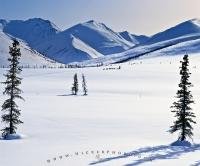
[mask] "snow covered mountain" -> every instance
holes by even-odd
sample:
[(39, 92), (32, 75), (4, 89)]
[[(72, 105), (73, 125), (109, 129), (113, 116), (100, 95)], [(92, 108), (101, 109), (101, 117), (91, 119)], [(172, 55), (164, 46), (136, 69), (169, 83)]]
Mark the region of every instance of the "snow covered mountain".
[(76, 61), (78, 62), (89, 59), (101, 57), (105, 55), (122, 52), (134, 46), (134, 44), (124, 39), (120, 34), (113, 31), (102, 23), (98, 23), (94, 21), (88, 21), (88, 22), (76, 25), (66, 30), (55, 35), (54, 37), (38, 46), (36, 49), (43, 54), (60, 62), (68, 63)]
[(198, 34), (200, 33), (200, 20), (198, 19), (193, 19), (188, 21), (187, 21), (177, 25), (171, 28), (159, 33), (152, 36), (148, 41), (148, 43), (155, 43), (172, 39), (177, 38), (183, 36), (193, 35)]
[(126, 40), (135, 44), (136, 45), (145, 43), (149, 38), (148, 36), (142, 35), (136, 35), (132, 34), (127, 31), (123, 31), (123, 32), (118, 33)]
[(77, 61), (77, 62), (99, 57), (110, 54), (122, 52), (130, 48), (135, 45), (132, 41), (128, 41), (122, 37), (119, 33), (115, 32), (102, 23), (99, 23), (92, 20), (84, 23), (78, 24), (64, 31), (62, 31), (49, 21), (38, 18), (35, 18), (24, 21), (20, 20), (13, 20), (9, 21), (5, 20), (0, 20), (0, 28), (6, 33), (21, 39), (27, 42), (29, 46), (46, 56), (55, 60), (63, 63), (67, 63)]
[(33, 48), (40, 44), (44, 41), (48, 40), (58, 33), (59, 32), (60, 32), (59, 28), (58, 28), (51, 22), (47, 20), (44, 20), (40, 18), (34, 18), (25, 21), (19, 20), (13, 20), (9, 21), (5, 20), (0, 20), (0, 27), (2, 27), (3, 31), (4, 32), (13, 36), (17, 38), (19, 38), (25, 41)]
[[(20, 60), (21, 64), (21, 65), (26, 66), (31, 66), (29, 67), (37, 66), (39, 67), (44, 65), (47, 66), (54, 66), (59, 65), (59, 64), (43, 56), (36, 51), (30, 48), (24, 41), (20, 40), (19, 39), (20, 45), (20, 47), (22, 56)], [(12, 37), (6, 34), (0, 30), (0, 66), (6, 66), (8, 65), (8, 61), (7, 60), (10, 55), (9, 54), (9, 46), (13, 45), (12, 44)]]
[(59, 62), (65, 63), (72, 62), (78, 62), (90, 59), (101, 57), (103, 56), (102, 54), (98, 52), (87, 44), (82, 41), (78, 38), (72, 35), (65, 35), (59, 34), (59, 35), (52, 39), (52, 40), (45, 42), (39, 46), (38, 45), (37, 50), (48, 57), (52, 59), (54, 59)]
[(140, 57), (145, 57), (149, 58), (153, 56), (175, 55), (189, 53), (199, 53), (200, 51), (200, 21), (197, 19), (193, 19), (178, 25), (174, 27), (163, 32), (157, 34), (153, 36), (143, 44), (137, 45), (137, 46), (130, 49), (121, 53), (109, 55), (109, 56), (87, 61), (79, 64), (80, 65), (88, 66), (93, 66), (99, 63), (109, 64), (110, 63), (115, 63), (124, 62)]
[(35, 18), (24, 21), (18, 20), (9, 21), (5, 20), (0, 20), (0, 30), (8, 34), (26, 41), (30, 47), (36, 50), (47, 57), (62, 63), (85, 62), (80, 64), (94, 64), (103, 62), (104, 63), (114, 63), (127, 61), (139, 57), (154, 53), (158, 56), (158, 51), (161, 55), (166, 54), (173, 54), (173, 52), (179, 53), (188, 52), (200, 52), (199, 44), (200, 34), (200, 20), (194, 19), (184, 22), (164, 31), (149, 37), (142, 35), (140, 36), (134, 35), (126, 31), (118, 33), (113, 31), (104, 24), (92, 20), (87, 22), (78, 24), (66, 30), (62, 31), (49, 21), (38, 18)]
[(93, 20), (92, 20), (85, 23), (79, 24), (63, 32), (63, 34), (72, 34), (76, 36), (86, 43), (87, 43), (98, 51), (105, 55), (107, 55), (113, 53), (121, 52), (128, 49), (132, 46), (133, 46), (133, 43), (129, 42), (123, 38), (116, 32), (115, 32), (109, 28), (104, 24), (103, 23), (99, 23)]
[(7, 20), (0, 19), (0, 30), (2, 31), (8, 22), (7, 21)]
[(165, 56), (178, 55), (187, 53), (191, 54), (192, 53), (199, 53), (200, 51), (200, 33), (196, 35), (186, 36), (169, 40), (161, 42), (151, 44), (147, 45), (142, 45), (131, 49), (121, 53), (109, 55), (109, 56), (99, 58), (90, 60), (80, 63), (78, 63), (78, 65), (85, 66), (95, 66), (100, 63), (106, 64), (126, 62), (137, 58), (141, 58), (146, 57), (144, 58), (149, 58), (157, 56)]

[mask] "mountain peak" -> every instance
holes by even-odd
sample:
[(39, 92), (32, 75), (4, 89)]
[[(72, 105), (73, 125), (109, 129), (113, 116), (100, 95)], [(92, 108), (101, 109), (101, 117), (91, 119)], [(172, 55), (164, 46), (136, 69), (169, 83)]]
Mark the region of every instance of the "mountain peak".
[(198, 18), (195, 18), (191, 19), (191, 21), (200, 21), (200, 19)]
[(95, 23), (97, 21), (93, 20), (90, 20), (85, 23)]
[[(100, 25), (104, 24), (95, 20), (90, 20), (86, 22), (85, 23), (88, 24), (96, 24), (94, 25), (98, 24), (102, 24)], [(83, 24), (84, 24), (84, 23), (83, 23)]]
[(122, 37), (128, 41), (129, 41), (137, 45), (140, 44), (144, 43), (150, 38), (147, 36), (143, 35), (139, 35), (131, 34), (131, 33), (127, 31), (122, 31), (124, 32), (119, 32), (119, 33)]
[(200, 32), (200, 19), (195, 18), (190, 20), (189, 20), (181, 23), (169, 29), (177, 28), (176, 29), (177, 29), (180, 28), (178, 29), (182, 28), (180, 29), (185, 29), (185, 31), (190, 30)]
[(4, 19), (0, 19), (0, 30), (4, 30), (3, 29), (9, 21)]
[(36, 23), (42, 24), (46, 24), (46, 26), (50, 27), (56, 30), (57, 31), (61, 31), (55, 24), (48, 20), (47, 20), (40, 18), (32, 18), (24, 21), (25, 22), (29, 22), (35, 24), (33, 23), (38, 24)]
[(0, 25), (0, 29), (1, 29), (6, 33), (21, 39), (25, 41), (33, 48), (35, 48), (35, 46), (39, 44), (43, 41), (49, 40), (51, 38), (55, 35), (60, 32), (59, 28), (53, 24), (53, 23), (48, 20), (46, 20), (39, 18), (30, 18), (32, 19), (24, 20), (10, 20), (9, 22), (7, 21), (1, 20)]
[(94, 20), (90, 20), (85, 22), (79, 23), (73, 26), (68, 29), (64, 30), (63, 32), (72, 30), (72, 32), (75, 28), (76, 30), (83, 27), (85, 27), (94, 29), (98, 28), (103, 27), (105, 28), (106, 26), (102, 23), (100, 23)]
[(179, 24), (162, 32), (156, 34), (152, 36), (150, 40), (147, 42), (151, 43), (154, 43), (162, 41), (170, 40), (176, 38), (184, 36), (199, 34), (200, 32), (200, 20), (198, 19), (193, 19), (186, 21)]
[(103, 26), (106, 27), (103, 23), (98, 22), (94, 20), (90, 20), (84, 23), (81, 24), (84, 25), (88, 25), (86, 26), (90, 25), (88, 26), (101, 27)]
[(0, 19), (0, 23), (8, 23), (8, 20), (2, 19)]
[(127, 31), (123, 31), (119, 33), (129, 34), (129, 32)]
[(200, 27), (200, 19), (196, 18), (192, 19), (191, 18), (190, 22)]

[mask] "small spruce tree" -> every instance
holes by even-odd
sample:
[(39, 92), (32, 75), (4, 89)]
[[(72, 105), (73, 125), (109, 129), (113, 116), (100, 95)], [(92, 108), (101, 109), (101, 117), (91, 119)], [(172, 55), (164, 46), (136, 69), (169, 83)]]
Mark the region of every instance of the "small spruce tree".
[(5, 140), (10, 135), (15, 134), (17, 129), (17, 125), (23, 123), (19, 118), (21, 110), (18, 107), (15, 101), (17, 99), (24, 99), (19, 95), (23, 92), (19, 89), (19, 86), (21, 83), (22, 78), (18, 77), (18, 76), (22, 70), (20, 66), (19, 67), (19, 62), (21, 55), (18, 41), (14, 39), (12, 44), (9, 48), (10, 59), (9, 57), (8, 60), (10, 63), (8, 73), (4, 75), (6, 77), (6, 81), (2, 83), (6, 85), (5, 90), (3, 93), (4, 95), (8, 95), (10, 97), (3, 103), (2, 108), (2, 113), (3, 111), (2, 118), (2, 122), (5, 122), (5, 128), (2, 129), (2, 136)]
[(77, 95), (78, 91), (78, 78), (76, 73), (74, 76), (74, 81), (72, 86), (72, 90), (71, 88), (72, 91), (72, 94), (75, 95)]
[(179, 84), (179, 89), (176, 94), (177, 101), (173, 103), (173, 106), (171, 106), (172, 110), (171, 112), (175, 113), (176, 121), (173, 122), (175, 123), (171, 126), (169, 131), (170, 133), (179, 132), (179, 136), (178, 140), (183, 141), (187, 138), (187, 137), (192, 138), (193, 134), (192, 130), (193, 130), (192, 124), (193, 124), (197, 123), (192, 119), (196, 117), (194, 113), (191, 111), (192, 109), (190, 105), (193, 103), (194, 103), (193, 98), (193, 97), (190, 90), (188, 89), (193, 86), (192, 85), (190, 81), (189, 83), (189, 78), (191, 74), (188, 69), (189, 63), (188, 55), (186, 55), (183, 57), (183, 61), (181, 61), (181, 65), (180, 70), (181, 80)]
[(82, 74), (82, 86), (83, 90), (83, 94), (85, 97), (88, 93), (87, 94), (88, 91), (86, 83), (86, 80), (84, 74)]

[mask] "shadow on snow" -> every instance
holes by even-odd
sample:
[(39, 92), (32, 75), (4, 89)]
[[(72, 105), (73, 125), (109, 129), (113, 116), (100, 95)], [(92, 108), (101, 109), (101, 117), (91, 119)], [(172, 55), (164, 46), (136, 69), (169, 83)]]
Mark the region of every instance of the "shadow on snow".
[[(176, 159), (183, 154), (193, 152), (199, 150), (200, 152), (200, 144), (195, 144), (190, 147), (184, 147), (172, 146), (160, 145), (162, 146), (149, 147), (141, 148), (131, 152), (125, 153), (122, 155), (117, 156), (108, 158), (101, 159), (101, 160), (90, 163), (89, 165), (94, 165), (102, 163), (107, 162), (114, 160), (122, 159), (132, 157), (136, 158), (135, 159), (133, 162), (125, 165), (123, 166), (134, 166), (149, 162), (156, 161), (154, 160), (172, 159)], [(194, 165), (190, 165), (193, 166), (200, 166), (200, 161), (197, 161)]]
[(192, 166), (200, 166), (200, 160), (198, 161), (196, 161), (195, 164), (190, 165)]

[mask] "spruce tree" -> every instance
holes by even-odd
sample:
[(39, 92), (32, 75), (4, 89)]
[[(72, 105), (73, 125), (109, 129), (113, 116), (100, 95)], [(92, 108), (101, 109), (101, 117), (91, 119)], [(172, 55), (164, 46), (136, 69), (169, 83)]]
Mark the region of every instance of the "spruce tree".
[(2, 113), (3, 111), (2, 118), (2, 122), (6, 123), (5, 124), (5, 128), (2, 129), (2, 136), (5, 140), (9, 135), (14, 134), (15, 134), (17, 129), (17, 125), (23, 123), (19, 118), (21, 110), (18, 107), (15, 101), (17, 99), (24, 99), (19, 95), (23, 92), (19, 89), (19, 86), (21, 83), (22, 78), (18, 77), (18, 76), (22, 70), (20, 66), (19, 67), (19, 62), (21, 55), (18, 41), (14, 39), (12, 44), (9, 48), (10, 59), (9, 57), (8, 60), (10, 63), (8, 73), (4, 75), (6, 77), (6, 81), (2, 83), (6, 85), (5, 89), (3, 93), (4, 95), (8, 95), (10, 97), (3, 103), (2, 108)]
[(74, 81), (72, 86), (72, 90), (71, 88), (72, 91), (72, 94), (75, 95), (77, 95), (78, 91), (78, 78), (76, 73), (74, 76)]
[(82, 85), (83, 91), (83, 95), (86, 96), (88, 91), (86, 83), (86, 80), (84, 74), (82, 74)]
[(186, 55), (183, 57), (183, 61), (181, 61), (181, 65), (180, 70), (181, 79), (179, 85), (179, 89), (176, 94), (177, 101), (173, 103), (173, 106), (171, 106), (172, 110), (171, 112), (175, 113), (176, 120), (175, 120), (173, 125), (170, 128), (170, 133), (179, 132), (179, 136), (178, 140), (183, 141), (187, 138), (187, 137), (192, 138), (193, 134), (192, 130), (193, 130), (192, 124), (194, 124), (196, 123), (193, 119), (196, 117), (194, 113), (193, 114), (192, 109), (190, 105), (194, 103), (193, 98), (193, 97), (190, 90), (188, 89), (193, 86), (189, 80), (191, 74), (188, 69), (189, 63), (188, 55)]

